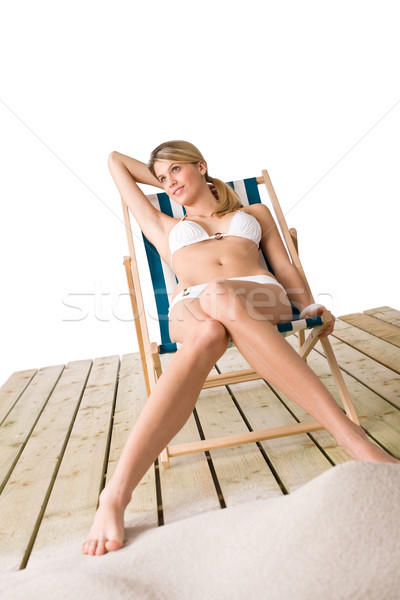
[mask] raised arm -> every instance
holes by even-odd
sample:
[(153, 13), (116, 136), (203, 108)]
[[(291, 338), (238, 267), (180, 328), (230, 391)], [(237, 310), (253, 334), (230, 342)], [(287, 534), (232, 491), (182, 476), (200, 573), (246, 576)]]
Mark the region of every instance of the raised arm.
[(161, 188), (161, 184), (152, 174), (145, 163), (113, 150), (109, 156), (108, 163), (111, 174), (123, 200), (127, 205), (144, 234), (152, 244), (156, 245), (162, 235), (167, 231), (170, 226), (171, 218), (157, 210), (149, 201), (146, 196), (139, 187), (138, 183), (146, 184)]

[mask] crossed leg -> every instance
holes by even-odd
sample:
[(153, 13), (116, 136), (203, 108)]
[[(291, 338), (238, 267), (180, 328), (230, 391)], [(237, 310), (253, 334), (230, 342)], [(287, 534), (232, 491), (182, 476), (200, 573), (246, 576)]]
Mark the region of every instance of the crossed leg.
[(249, 363), (261, 376), (277, 386), (327, 428), (354, 459), (387, 462), (400, 462), (369, 441), (362, 429), (347, 418), (323, 384), (289, 344), (281, 336), (273, 325), (287, 318), (289, 303), (286, 297), (281, 296), (280, 288), (270, 284), (256, 285), (251, 282), (219, 280), (210, 284), (199, 298), (180, 302), (173, 309), (170, 322), (171, 337), (182, 344), (171, 362), (162, 374), (129, 436), (111, 480), (101, 494), (99, 507), (87, 539), (82, 546), (83, 553), (97, 556), (118, 549), (123, 545), (124, 533), (123, 515), (135, 487), (159, 454), (189, 418), (206, 377), (214, 364), (224, 352), (230, 336)]
[[(262, 306), (255, 309), (249, 300), (252, 293), (250, 287), (243, 293), (239, 293), (239, 288), (245, 288), (250, 284), (228, 280), (217, 280), (209, 284), (200, 298), (201, 308), (206, 314), (223, 324), (239, 350), (253, 369), (265, 379), (276, 386), (324, 426), (345, 449), (351, 457), (357, 460), (400, 463), (400, 461), (391, 456), (378, 446), (369, 441), (363, 429), (348, 418), (316, 375), (279, 333), (273, 325), (274, 321), (271, 317), (271, 311)], [(279, 307), (278, 297), (275, 304)]]

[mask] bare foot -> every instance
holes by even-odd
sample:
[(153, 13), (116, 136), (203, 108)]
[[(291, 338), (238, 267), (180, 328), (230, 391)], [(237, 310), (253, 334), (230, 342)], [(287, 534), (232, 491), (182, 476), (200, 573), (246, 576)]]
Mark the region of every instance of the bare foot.
[(362, 428), (352, 423), (354, 430), (353, 436), (338, 441), (345, 449), (353, 459), (374, 462), (379, 462), (400, 464), (400, 461), (389, 454), (379, 446), (369, 440), (366, 434)]
[(115, 551), (119, 549), (123, 546), (124, 538), (124, 517), (125, 505), (122, 505), (114, 500), (109, 492), (105, 488), (100, 497), (100, 503), (87, 539), (82, 545), (81, 549), (84, 554), (93, 555), (102, 555), (109, 551)]

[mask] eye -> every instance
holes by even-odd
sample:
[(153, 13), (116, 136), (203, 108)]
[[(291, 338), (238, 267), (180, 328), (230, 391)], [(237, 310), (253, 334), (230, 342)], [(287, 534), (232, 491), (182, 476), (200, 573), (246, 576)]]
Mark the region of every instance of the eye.
[(161, 177), (160, 178), (160, 182), (163, 183), (164, 182), (166, 178), (163, 176)]
[(172, 168), (172, 172), (176, 172), (174, 171), (179, 170), (179, 166), (175, 166)]

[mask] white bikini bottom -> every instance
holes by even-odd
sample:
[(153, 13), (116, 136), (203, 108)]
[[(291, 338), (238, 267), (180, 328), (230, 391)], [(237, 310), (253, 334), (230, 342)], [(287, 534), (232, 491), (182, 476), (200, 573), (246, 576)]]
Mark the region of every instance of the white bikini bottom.
[[(184, 289), (171, 301), (168, 314), (170, 313), (174, 305), (180, 301), (189, 298), (199, 298), (201, 294), (207, 286), (208, 282), (203, 284), (196, 285)], [(283, 291), (286, 296), (286, 291), (282, 285), (273, 277), (268, 275), (255, 275), (253, 276), (230, 277), (224, 279), (231, 280), (252, 281), (252, 282), (264, 284), (273, 284), (279, 286)]]

